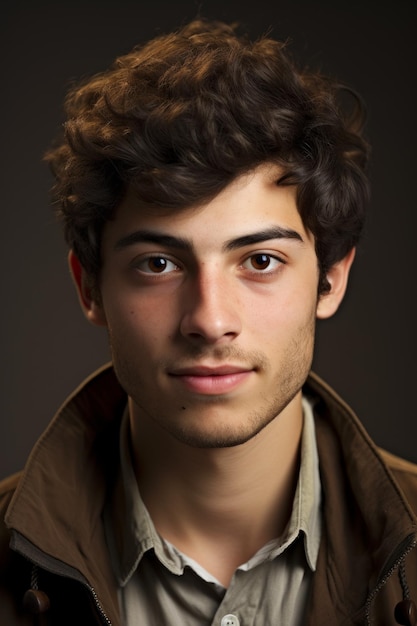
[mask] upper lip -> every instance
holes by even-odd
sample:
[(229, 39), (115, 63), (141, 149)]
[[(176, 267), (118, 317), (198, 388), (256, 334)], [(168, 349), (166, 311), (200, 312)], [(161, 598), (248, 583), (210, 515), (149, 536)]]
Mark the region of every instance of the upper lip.
[(215, 376), (228, 375), (250, 371), (253, 368), (246, 366), (228, 364), (224, 364), (216, 366), (200, 365), (181, 367), (173, 369), (169, 373), (174, 376)]

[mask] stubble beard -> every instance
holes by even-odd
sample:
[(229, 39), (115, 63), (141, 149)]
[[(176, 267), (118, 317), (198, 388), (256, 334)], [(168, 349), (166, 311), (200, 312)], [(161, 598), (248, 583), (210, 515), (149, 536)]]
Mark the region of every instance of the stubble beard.
[[(109, 336), (115, 371), (120, 383), (133, 402), (140, 420), (150, 420), (162, 428), (181, 443), (197, 448), (223, 448), (241, 445), (256, 436), (282, 412), (300, 391), (310, 371), (313, 357), (315, 326), (315, 316), (302, 327), (288, 346), (281, 360), (275, 380), (268, 390), (268, 396), (259, 394), (259, 405), (244, 416), (245, 406), (239, 407), (242, 414), (238, 420), (239, 428), (220, 417), (216, 419), (216, 428), (209, 431), (195, 415), (199, 406), (194, 402), (187, 403), (179, 402), (171, 409), (179, 419), (166, 419), (162, 413), (168, 410), (166, 406), (162, 409), (158, 408), (158, 398), (152, 397), (147, 401), (146, 381), (138, 379), (138, 370), (133, 359), (125, 355), (121, 346), (123, 342), (118, 342), (115, 337)], [(254, 374), (268, 377), (271, 365), (262, 352), (245, 352), (230, 345), (226, 347), (210, 349), (192, 346), (187, 347), (186, 358), (196, 360), (209, 357), (219, 362), (232, 361), (254, 365), (258, 371)], [(208, 403), (211, 410), (219, 409), (219, 416), (224, 413), (225, 399), (221, 396), (208, 396), (198, 400), (202, 413)], [(167, 366), (161, 363), (162, 368)]]

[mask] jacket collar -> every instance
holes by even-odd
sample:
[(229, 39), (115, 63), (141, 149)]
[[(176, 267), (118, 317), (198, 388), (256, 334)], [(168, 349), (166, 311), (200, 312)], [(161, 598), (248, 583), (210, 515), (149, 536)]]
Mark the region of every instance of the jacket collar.
[(315, 578), (312, 604), (316, 606), (314, 612), (316, 621), (320, 611), (323, 623), (343, 623), (343, 619), (356, 615), (363, 620), (370, 609), (370, 601), (389, 572), (394, 570), (410, 548), (414, 546), (417, 523), (416, 518), (384, 460), (380, 450), (371, 439), (348, 405), (326, 384), (316, 374), (311, 374), (304, 390), (316, 398), (315, 415), (316, 431), (320, 462), (320, 471), (324, 497), (324, 531), (318, 566), (323, 575)]
[[(58, 412), (35, 446), (28, 460), (21, 480), (5, 517), (6, 525), (15, 531), (12, 543), (14, 548), (42, 567), (56, 573), (68, 575), (83, 582), (96, 595), (111, 623), (118, 625), (116, 587), (106, 548), (101, 514), (107, 494), (118, 466), (118, 436), (119, 422), (127, 400), (110, 367), (104, 367), (89, 378), (72, 394)], [(85, 558), (86, 554), (94, 554), (94, 559)]]

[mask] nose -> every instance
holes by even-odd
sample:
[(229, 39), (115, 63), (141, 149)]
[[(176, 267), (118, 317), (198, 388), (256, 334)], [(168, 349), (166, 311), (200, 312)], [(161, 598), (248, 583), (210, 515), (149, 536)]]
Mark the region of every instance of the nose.
[(182, 307), (183, 312), (180, 327), (181, 334), (189, 340), (196, 342), (211, 344), (230, 341), (239, 335), (242, 329), (242, 322), (239, 310), (239, 299), (233, 288), (233, 279), (228, 280), (220, 268), (209, 270), (203, 270), (189, 282), (187, 291), (184, 295)]

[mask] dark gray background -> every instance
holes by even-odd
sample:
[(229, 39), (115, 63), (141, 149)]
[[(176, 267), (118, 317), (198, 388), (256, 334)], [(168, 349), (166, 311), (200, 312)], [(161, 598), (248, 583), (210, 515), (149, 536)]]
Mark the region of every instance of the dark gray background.
[(88, 374), (109, 358), (105, 332), (88, 325), (81, 314), (66, 266), (66, 249), (49, 202), (50, 175), (41, 158), (61, 123), (61, 105), (69, 81), (104, 69), (116, 56), (126, 52), (136, 43), (192, 19), (199, 10), (207, 17), (240, 21), (254, 37), (271, 26), (274, 37), (289, 39), (292, 52), (298, 59), (348, 82), (364, 96), (369, 110), (368, 134), (373, 145), (371, 176), (373, 191), (368, 227), (353, 270), (348, 296), (334, 319), (319, 324), (315, 369), (352, 405), (378, 444), (417, 462), (414, 386), (416, 341), (415, 280), (416, 221), (414, 192), (416, 173), (416, 3), (400, 0), (394, 3), (340, 1), (258, 0), (243, 7), (241, 1), (119, 1), (77, 0), (53, 2), (5, 0), (1, 13), (1, 204), (1, 343), (0, 476), (21, 468), (33, 444), (67, 394)]

